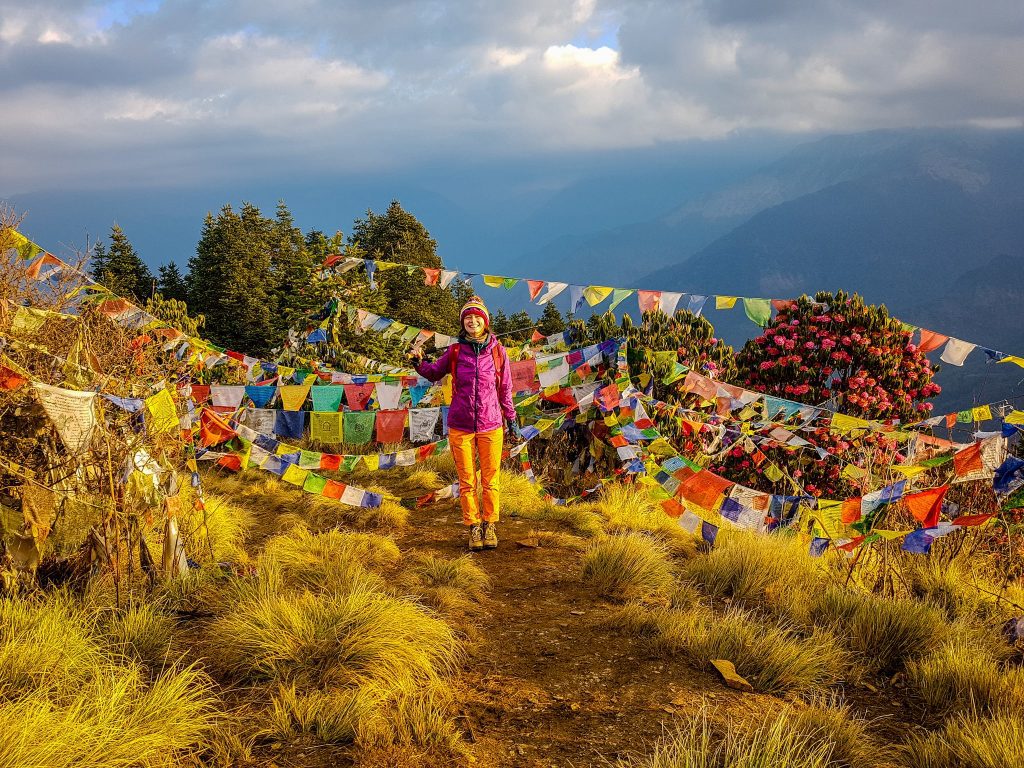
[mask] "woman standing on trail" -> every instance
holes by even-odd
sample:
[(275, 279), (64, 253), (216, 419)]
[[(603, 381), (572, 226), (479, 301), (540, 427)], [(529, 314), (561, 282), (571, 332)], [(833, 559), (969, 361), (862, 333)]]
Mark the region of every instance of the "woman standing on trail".
[[(469, 527), (469, 549), (476, 550), (497, 548), (496, 524), (499, 519), (499, 473), (503, 444), (503, 430), (514, 433), (516, 422), (508, 357), (505, 349), (489, 331), (489, 314), (481, 298), (473, 295), (462, 309), (460, 316), (461, 330), (457, 343), (452, 345), (434, 362), (425, 362), (420, 349), (414, 349), (411, 355), (418, 373), (433, 383), (452, 373), (452, 400), (448, 415), (448, 436), (459, 479), (460, 501), (464, 524)], [(476, 453), (479, 455), (483, 502), (482, 516), (477, 497)]]

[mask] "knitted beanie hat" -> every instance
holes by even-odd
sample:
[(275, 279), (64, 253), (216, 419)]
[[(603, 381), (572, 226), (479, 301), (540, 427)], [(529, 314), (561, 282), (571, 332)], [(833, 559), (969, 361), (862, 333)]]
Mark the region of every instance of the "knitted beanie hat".
[(476, 315), (482, 318), (486, 327), (489, 327), (490, 320), (488, 311), (482, 299), (478, 296), (472, 296), (463, 307), (460, 314), (460, 324), (464, 322), (465, 318), (470, 315)]

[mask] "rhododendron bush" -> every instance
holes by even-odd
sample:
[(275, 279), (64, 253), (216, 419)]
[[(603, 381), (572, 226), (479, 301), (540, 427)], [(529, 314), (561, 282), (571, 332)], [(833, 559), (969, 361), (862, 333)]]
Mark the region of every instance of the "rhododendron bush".
[[(749, 341), (737, 355), (737, 383), (752, 390), (807, 404), (822, 405), (842, 413), (869, 419), (907, 423), (927, 418), (933, 406), (928, 401), (942, 390), (932, 379), (937, 370), (911, 340), (912, 334), (882, 306), (866, 305), (858, 295), (821, 292), (812, 299), (805, 296), (777, 305), (778, 314), (761, 335)], [(811, 449), (795, 450), (776, 447), (751, 450), (750, 444), (736, 441), (717, 467), (730, 479), (767, 490), (772, 484), (762, 474), (773, 461), (813, 495), (840, 496), (858, 492), (842, 474), (843, 462), (819, 455), (813, 448), (819, 447), (865, 469), (901, 460), (898, 444), (876, 433), (854, 439), (822, 428), (796, 433), (813, 444)]]

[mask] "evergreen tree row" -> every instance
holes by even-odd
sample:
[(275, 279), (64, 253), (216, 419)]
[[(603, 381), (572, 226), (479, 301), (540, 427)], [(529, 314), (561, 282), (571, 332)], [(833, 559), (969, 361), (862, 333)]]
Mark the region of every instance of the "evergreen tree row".
[[(316, 230), (303, 234), (285, 204), (279, 201), (274, 217), (265, 217), (257, 206), (245, 202), (238, 210), (229, 205), (206, 217), (195, 255), (189, 259), (187, 275), (173, 262), (160, 266), (155, 278), (117, 223), (112, 227), (109, 246), (99, 241), (92, 255), (92, 277), (116, 293), (146, 306), (151, 313), (189, 333), (200, 332), (216, 344), (262, 357), (283, 346), (290, 329), (304, 330), (306, 319), (334, 297), (411, 325), (456, 335), (460, 307), (473, 291), (467, 283), (457, 281), (447, 288), (426, 285), (420, 269), (378, 268), (371, 279), (362, 269), (320, 280), (315, 274), (326, 258), (333, 254), (434, 268), (444, 268), (434, 239), (419, 220), (394, 200), (382, 215), (370, 210), (355, 222), (347, 240), (339, 231), (332, 236)], [(346, 322), (335, 323), (327, 347), (316, 350), (317, 356), (341, 359), (346, 352), (355, 352), (388, 362), (400, 362), (403, 345), (375, 334), (355, 334)], [(553, 304), (547, 304), (537, 324), (524, 311), (507, 316), (499, 310), (493, 317), (493, 329), (507, 342), (528, 340), (536, 327), (546, 336), (565, 329), (566, 320)]]

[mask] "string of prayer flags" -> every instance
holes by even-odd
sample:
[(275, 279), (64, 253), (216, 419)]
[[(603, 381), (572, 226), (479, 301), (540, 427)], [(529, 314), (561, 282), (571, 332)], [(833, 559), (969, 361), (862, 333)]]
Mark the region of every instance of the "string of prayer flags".
[(36, 394), (44, 410), (54, 425), (63, 443), (72, 455), (78, 455), (86, 448), (91, 440), (96, 424), (96, 420), (93, 407), (96, 393), (64, 389), (39, 382), (31, 382)]

